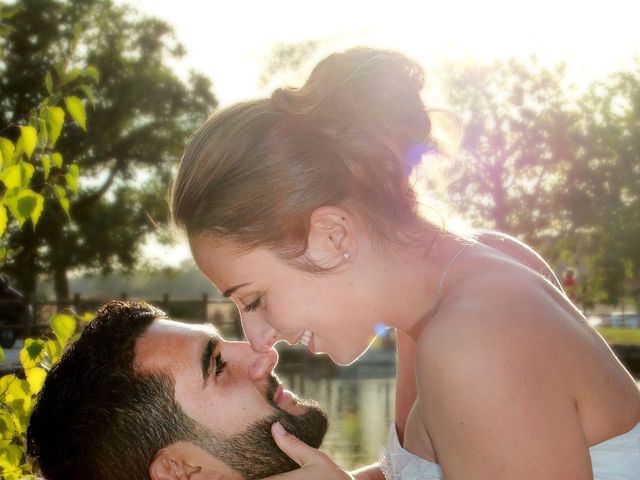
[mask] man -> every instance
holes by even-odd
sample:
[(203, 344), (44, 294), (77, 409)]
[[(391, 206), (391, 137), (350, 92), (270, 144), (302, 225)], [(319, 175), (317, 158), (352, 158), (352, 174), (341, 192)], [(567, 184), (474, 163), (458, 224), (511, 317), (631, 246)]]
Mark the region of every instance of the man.
[(168, 320), (162, 311), (143, 303), (113, 301), (102, 307), (96, 316), (48, 375), (31, 418), (27, 434), (28, 451), (38, 462), (44, 476), (50, 480), (150, 479), (155, 480), (190, 479), (255, 479), (295, 469), (297, 465), (278, 448), (271, 435), (271, 425), (278, 422), (304, 442), (318, 448), (327, 430), (326, 415), (313, 403), (300, 400), (284, 389), (272, 372), (278, 360), (277, 352), (255, 353), (247, 342), (228, 342), (222, 339), (211, 326), (185, 324)]

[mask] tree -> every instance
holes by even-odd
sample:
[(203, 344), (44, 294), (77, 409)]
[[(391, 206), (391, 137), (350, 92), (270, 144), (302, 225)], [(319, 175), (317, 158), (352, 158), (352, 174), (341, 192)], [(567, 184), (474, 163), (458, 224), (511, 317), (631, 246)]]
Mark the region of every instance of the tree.
[(271, 51), (265, 61), (262, 73), (259, 82), (260, 87), (264, 88), (276, 79), (283, 79), (294, 72), (299, 73), (300, 70), (319, 49), (324, 41), (312, 39), (301, 42), (281, 42), (273, 45)]
[(581, 100), (580, 120), (576, 123), (577, 135), (576, 161), (571, 164), (561, 202), (570, 228), (567, 237), (574, 253), (572, 261), (581, 265), (586, 293), (595, 300), (615, 305), (628, 294), (634, 295), (640, 311), (640, 191), (640, 59), (632, 70), (614, 73), (606, 81), (593, 84)]
[[(63, 63), (57, 65), (57, 82), (48, 71), (43, 75), (42, 92), (34, 91), (30, 97), (34, 103), (25, 107), (25, 117), (12, 116), (11, 121), (2, 133), (7, 133), (15, 138), (0, 137), (0, 242), (3, 246), (1, 262), (12, 255), (4, 250), (6, 231), (35, 230), (39, 224), (43, 210), (57, 207), (68, 213), (69, 195), (78, 193), (79, 167), (57, 151), (57, 141), (64, 128), (67, 115), (81, 128), (86, 128), (86, 115), (83, 101), (75, 94), (80, 92), (91, 99), (92, 93), (91, 83), (98, 80), (98, 71), (92, 66), (68, 70)], [(27, 338), (20, 354), (22, 369), (20, 376), (11, 374), (0, 377), (0, 477), (9, 480), (35, 478), (33, 468), (27, 461), (25, 452), (26, 430), (37, 394), (42, 387), (48, 370), (59, 358), (66, 344), (73, 338), (79, 323), (74, 315), (58, 314), (51, 319), (51, 338), (35, 339)], [(0, 1), (0, 65), (4, 60), (4, 40), (12, 31), (5, 21), (15, 15), (17, 11)], [(0, 362), (4, 361), (4, 352), (0, 347)], [(90, 315), (79, 318), (84, 321), (91, 319)], [(50, 199), (57, 200), (52, 206)]]
[(4, 60), (0, 66), (0, 104), (4, 113), (0, 119), (0, 130), (4, 130), (17, 118), (21, 118), (38, 97), (38, 87), (47, 71), (53, 71), (64, 58), (68, 64), (89, 63), (101, 71), (101, 80), (94, 95), (100, 100), (94, 106), (87, 127), (90, 135), (83, 136), (80, 128), (65, 130), (59, 139), (58, 148), (64, 158), (73, 158), (86, 176), (91, 179), (70, 205), (70, 215), (75, 221), (59, 227), (66, 213), (58, 207), (45, 210), (36, 229), (13, 229), (8, 236), (10, 246), (20, 251), (6, 268), (18, 281), (20, 288), (27, 293), (34, 293), (38, 274), (52, 274), (58, 299), (65, 300), (69, 295), (67, 275), (71, 268), (107, 272), (118, 266), (127, 269), (135, 268), (143, 240), (167, 219), (165, 198), (172, 166), (179, 157), (188, 136), (216, 106), (209, 79), (192, 72), (186, 81), (175, 74), (175, 63), (185, 52), (175, 40), (171, 27), (161, 20), (142, 16), (127, 6), (117, 6), (110, 0), (20, 0), (15, 3), (19, 10), (8, 22), (12, 30), (3, 42)]
[(569, 101), (569, 92), (565, 82), (563, 65), (547, 69), (533, 59), (526, 63), (513, 60), (486, 65), (452, 66), (446, 69), (445, 83), (449, 88), (448, 97), (455, 111), (460, 113), (464, 126), (461, 157), (464, 167), (459, 179), (451, 187), (453, 202), (459, 211), (483, 226), (515, 234), (539, 247), (544, 245), (544, 238), (557, 238), (563, 229), (555, 214), (558, 190), (564, 183), (566, 167), (573, 159), (572, 125), (574, 112)]

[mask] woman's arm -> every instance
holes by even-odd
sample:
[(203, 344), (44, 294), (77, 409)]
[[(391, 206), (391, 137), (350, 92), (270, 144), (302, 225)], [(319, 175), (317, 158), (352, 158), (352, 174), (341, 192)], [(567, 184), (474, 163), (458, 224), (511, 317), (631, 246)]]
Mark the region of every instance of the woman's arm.
[(366, 467), (361, 468), (355, 471), (351, 472), (351, 476), (356, 480), (386, 480), (378, 464), (374, 464)]
[(416, 344), (409, 336), (401, 331), (396, 330), (397, 355), (396, 408), (396, 416), (395, 420), (399, 441), (403, 443), (406, 420), (417, 396), (415, 371), (416, 363)]

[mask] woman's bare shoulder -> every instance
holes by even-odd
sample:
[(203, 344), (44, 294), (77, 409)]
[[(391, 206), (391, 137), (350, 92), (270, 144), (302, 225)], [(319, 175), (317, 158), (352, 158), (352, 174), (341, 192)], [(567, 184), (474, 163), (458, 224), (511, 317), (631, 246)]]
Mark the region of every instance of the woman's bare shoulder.
[[(515, 266), (503, 265), (501, 261), (492, 266), (492, 259), (484, 260), (477, 267), (477, 273), (470, 276), (443, 300), (440, 308), (425, 327), (417, 342), (418, 368), (428, 367), (441, 360), (434, 360), (434, 356), (439, 355), (451, 361), (448, 357), (460, 355), (455, 361), (465, 362), (469, 359), (483, 357), (487, 360), (492, 357), (496, 362), (518, 360), (537, 363), (544, 351), (559, 347), (559, 343), (568, 332), (563, 326), (572, 321), (557, 300), (557, 292), (543, 279), (529, 270)], [(484, 366), (491, 367), (491, 362), (484, 362)], [(561, 317), (566, 321), (556, 321)]]
[(476, 230), (476, 240), (482, 244), (492, 248), (509, 256), (515, 260), (538, 273), (547, 279), (555, 286), (560, 288), (560, 284), (554, 272), (541, 255), (528, 245), (512, 236), (501, 232), (486, 230)]

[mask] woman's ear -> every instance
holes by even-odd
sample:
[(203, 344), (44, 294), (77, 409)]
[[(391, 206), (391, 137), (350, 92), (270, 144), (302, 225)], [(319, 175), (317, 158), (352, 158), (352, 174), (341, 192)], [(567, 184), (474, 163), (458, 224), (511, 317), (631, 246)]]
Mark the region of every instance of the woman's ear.
[(149, 467), (149, 477), (153, 480), (188, 480), (196, 478), (194, 475), (200, 472), (202, 467), (190, 465), (185, 457), (184, 452), (179, 448), (172, 448), (175, 444), (158, 452), (152, 461)]
[(310, 217), (310, 223), (307, 248), (305, 254), (308, 260), (315, 265), (322, 268), (332, 268), (348, 260), (354, 252), (355, 246), (355, 238), (354, 223), (350, 213), (338, 207), (324, 206), (315, 210)]

